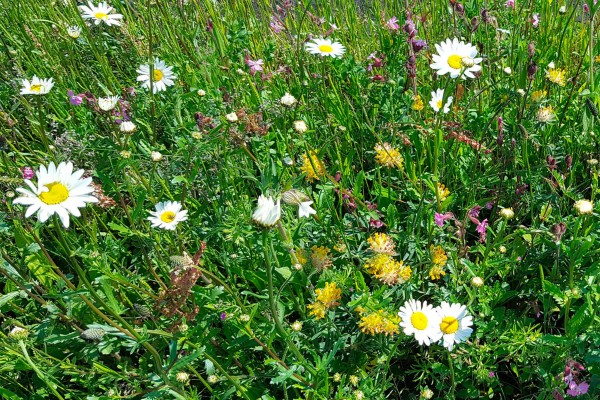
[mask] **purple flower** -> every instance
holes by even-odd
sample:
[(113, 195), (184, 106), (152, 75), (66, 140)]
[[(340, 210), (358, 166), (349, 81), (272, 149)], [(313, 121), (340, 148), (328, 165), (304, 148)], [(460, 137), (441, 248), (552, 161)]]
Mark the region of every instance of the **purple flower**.
[(425, 40), (421, 39), (417, 39), (412, 41), (412, 46), (415, 53), (418, 53), (423, 50), (427, 48), (428, 48), (427, 43)]
[(587, 382), (583, 382), (579, 384), (573, 381), (569, 386), (569, 388), (566, 392), (568, 395), (573, 396), (577, 396), (582, 395), (587, 393), (589, 388), (589, 384)]
[(448, 212), (444, 214), (436, 213), (434, 213), (434, 221), (439, 227), (443, 227), (445, 221), (449, 219), (453, 218), (453, 214), (450, 212)]
[(74, 106), (78, 106), (82, 104), (83, 100), (83, 96), (81, 94), (76, 96), (72, 90), (68, 90), (67, 95), (68, 93), (69, 98), (69, 102)]
[(494, 371), (490, 371), (488, 375), (490, 377), (488, 378), (493, 378), (495, 377), (495, 373)]
[(387, 29), (394, 30), (394, 31), (399, 29), (400, 27), (398, 23), (398, 20), (396, 16), (394, 16), (386, 22), (385, 26)]
[(272, 17), (270, 24), (271, 30), (272, 28), (275, 33), (280, 33), (284, 28), (284, 27), (276, 17)]
[(262, 59), (259, 59), (255, 61), (251, 60), (246, 55), (245, 62), (248, 66), (250, 70), (250, 74), (253, 75), (257, 72), (259, 71), (263, 71), (264, 70), (262, 66), (264, 63)]
[(476, 230), (477, 232), (481, 234), (485, 234), (488, 225), (488, 221), (487, 218), (486, 218), (477, 225)]
[(515, 1), (513, 0), (507, 0), (505, 4), (505, 7), (515, 8)]
[(532, 18), (532, 24), (534, 28), (538, 28), (540, 20), (539, 17), (539, 13), (535, 13)]
[(377, 229), (383, 227), (383, 225), (384, 225), (382, 221), (371, 218), (370, 221), (370, 226), (373, 228)]
[(34, 170), (30, 167), (24, 167), (22, 170), (23, 179), (28, 179), (26, 180), (32, 179), (35, 175), (35, 174)]
[(227, 314), (224, 312), (223, 311), (220, 315), (220, 317), (221, 321), (225, 321), (226, 317), (227, 319)]

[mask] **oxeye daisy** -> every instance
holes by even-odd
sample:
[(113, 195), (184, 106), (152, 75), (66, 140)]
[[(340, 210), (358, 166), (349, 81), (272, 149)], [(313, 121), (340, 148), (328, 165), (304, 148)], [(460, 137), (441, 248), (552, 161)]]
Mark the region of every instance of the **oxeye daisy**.
[(139, 75), (136, 80), (142, 83), (142, 87), (149, 89), (151, 85), (151, 76), (152, 78), (152, 87), (153, 93), (164, 91), (168, 86), (172, 86), (174, 83), (174, 79), (176, 79), (176, 75), (172, 71), (173, 67), (167, 66), (165, 62), (155, 57), (152, 73), (150, 71), (150, 66), (146, 64), (141, 65), (136, 71)]
[(321, 39), (315, 38), (312, 42), (308, 42), (305, 46), (307, 51), (312, 54), (324, 56), (329, 56), (335, 58), (340, 58), (344, 54), (346, 49), (343, 45), (338, 42), (335, 42), (329, 39)]
[(124, 17), (121, 14), (113, 13), (113, 7), (109, 6), (107, 2), (100, 2), (97, 7), (90, 1), (87, 6), (81, 6), (79, 7), (82, 13), (82, 18), (87, 19), (93, 20), (94, 24), (98, 25), (102, 22), (109, 26), (114, 25), (119, 27), (121, 23), (120, 20)]
[(31, 81), (24, 79), (22, 82), (22, 86), (20, 94), (24, 95), (29, 94), (40, 95), (47, 94), (51, 90), (54, 85), (52, 78), (46, 79), (41, 79), (34, 75)]
[(463, 79), (475, 77), (473, 73), (482, 70), (479, 64), (483, 59), (476, 57), (478, 52), (475, 46), (469, 43), (467, 44), (455, 38), (451, 40), (450, 39), (435, 45), (438, 54), (431, 55), (434, 62), (429, 66), (436, 71), (438, 75), (443, 75), (450, 73), (451, 78), (456, 78), (460, 76)]
[(252, 219), (254, 223), (260, 226), (268, 228), (273, 226), (279, 221), (281, 214), (280, 200), (279, 198), (275, 204), (273, 198), (260, 195), (258, 199), (258, 205), (256, 209), (253, 214)]
[(87, 203), (95, 203), (99, 200), (90, 194), (94, 192), (94, 188), (90, 185), (92, 181), (91, 177), (81, 179), (84, 172), (83, 168), (73, 172), (73, 163), (61, 162), (57, 167), (52, 161), (47, 168), (41, 165), (35, 175), (37, 179), (37, 185), (27, 178), (24, 183), (29, 187), (15, 189), (24, 196), (14, 199), (14, 204), (20, 204), (28, 206), (25, 217), (29, 217), (37, 212), (38, 220), (43, 223), (52, 215), (58, 214), (65, 228), (69, 228), (69, 213), (78, 218), (81, 214), (79, 208), (85, 207)]
[(445, 105), (443, 105), (444, 89), (438, 89), (434, 92), (431, 92), (432, 99), (429, 103), (435, 112), (439, 112), (443, 108), (443, 113), (448, 113), (450, 110), (450, 106), (453, 100), (453, 96), (449, 96), (447, 100)]
[(440, 306), (435, 309), (439, 319), (439, 329), (435, 341), (442, 340), (444, 347), (451, 351), (455, 343), (457, 344), (465, 341), (471, 334), (473, 330), (471, 327), (473, 323), (472, 317), (467, 313), (466, 306), (456, 303), (450, 304), (446, 302), (442, 302)]
[(168, 230), (175, 230), (178, 223), (187, 220), (187, 210), (182, 210), (182, 204), (175, 201), (158, 202), (155, 206), (156, 211), (150, 211), (151, 216), (146, 218), (152, 222), (152, 227), (156, 227)]
[(404, 333), (408, 335), (413, 335), (420, 345), (424, 344), (428, 346), (440, 338), (440, 318), (434, 309), (432, 305), (428, 305), (426, 301), (422, 303), (412, 299), (405, 302), (404, 306), (400, 307), (400, 311), (398, 314), (401, 319), (400, 326), (404, 328)]

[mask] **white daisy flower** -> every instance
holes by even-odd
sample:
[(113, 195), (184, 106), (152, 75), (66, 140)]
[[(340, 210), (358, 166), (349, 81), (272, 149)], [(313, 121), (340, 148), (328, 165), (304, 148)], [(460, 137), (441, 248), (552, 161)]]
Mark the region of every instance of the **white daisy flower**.
[(329, 56), (335, 58), (340, 58), (344, 54), (346, 49), (343, 45), (338, 42), (335, 42), (329, 39), (320, 39), (316, 38), (311, 42), (306, 43), (305, 47), (308, 52), (312, 54), (324, 56)]
[(453, 100), (453, 96), (449, 96), (444, 106), (443, 104), (444, 90), (442, 89), (438, 89), (434, 92), (431, 92), (432, 99), (429, 103), (435, 112), (439, 112), (443, 106), (443, 110), (444, 114), (448, 113), (450, 110), (450, 106)]
[(413, 335), (420, 345), (424, 344), (428, 346), (438, 338), (440, 329), (440, 318), (434, 309), (432, 305), (428, 305), (426, 301), (422, 303), (411, 299), (406, 302), (400, 309), (399, 315), (401, 319), (400, 325), (406, 335)]
[(98, 98), (98, 105), (101, 110), (105, 111), (109, 111), (113, 109), (117, 104), (120, 98), (119, 96), (110, 96), (108, 97), (102, 98)]
[(436, 341), (443, 340), (443, 346), (452, 351), (454, 345), (465, 341), (471, 334), (473, 330), (471, 327), (473, 324), (472, 316), (468, 315), (466, 308), (466, 306), (456, 303), (450, 304), (446, 302), (442, 302), (435, 310), (439, 318), (439, 326), (438, 335), (434, 340)]
[(475, 77), (473, 73), (482, 70), (479, 64), (483, 58), (476, 58), (478, 52), (475, 46), (471, 44), (467, 44), (455, 38), (452, 40), (448, 39), (444, 42), (435, 45), (438, 54), (431, 55), (434, 62), (429, 66), (436, 70), (438, 75), (443, 75), (450, 73), (451, 78), (456, 78), (460, 76), (463, 79)]
[(137, 128), (137, 126), (131, 121), (123, 121), (120, 126), (120, 131), (124, 133), (134, 133)]
[(40, 95), (47, 94), (51, 90), (54, 85), (52, 78), (46, 79), (41, 79), (34, 75), (31, 81), (24, 79), (22, 81), (22, 86), (20, 94), (24, 95), (29, 94)]
[(253, 214), (252, 218), (253, 222), (264, 227), (270, 227), (276, 224), (280, 218), (281, 214), (280, 199), (278, 199), (276, 203), (271, 197), (260, 195), (258, 199), (258, 205), (256, 209)]
[(156, 211), (150, 211), (151, 216), (147, 218), (152, 223), (152, 227), (156, 227), (168, 230), (175, 230), (178, 223), (187, 220), (187, 210), (182, 210), (182, 204), (175, 201), (158, 202), (155, 206)]
[(280, 103), (285, 106), (290, 107), (294, 105), (297, 101), (295, 97), (289, 93), (286, 92), (284, 96), (280, 99)]
[(314, 210), (311, 206), (312, 203), (313, 205), (313, 201), (303, 201), (305, 202), (301, 202), (297, 205), (299, 206), (298, 213), (298, 218), (306, 217), (309, 218), (311, 214), (316, 214), (316, 210)]
[(81, 33), (81, 28), (78, 26), (71, 26), (67, 28), (67, 32), (68, 34), (71, 38), (75, 39), (79, 38), (79, 37)]
[(106, 2), (100, 2), (96, 7), (90, 0), (87, 6), (79, 6), (82, 13), (82, 19), (92, 19), (95, 25), (98, 25), (102, 22), (109, 26), (114, 25), (119, 27), (121, 23), (119, 20), (123, 18), (123, 15), (115, 13), (112, 13), (113, 7), (109, 6)]
[(14, 200), (12, 204), (20, 204), (28, 206), (25, 217), (29, 217), (37, 212), (38, 220), (42, 223), (46, 221), (54, 214), (58, 214), (65, 228), (69, 228), (69, 213), (78, 218), (81, 214), (79, 208), (85, 207), (87, 203), (95, 203), (99, 200), (90, 194), (95, 189), (89, 184), (93, 181), (91, 177), (81, 179), (84, 172), (83, 168), (73, 172), (73, 163), (61, 162), (57, 167), (52, 161), (47, 168), (41, 165), (35, 175), (37, 179), (37, 186), (33, 184), (31, 180), (25, 180), (26, 188), (19, 187), (15, 190), (24, 195)]
[[(173, 67), (167, 66), (165, 62), (155, 57), (152, 74), (152, 81), (153, 93), (164, 91), (169, 86), (173, 86), (176, 76), (172, 71)], [(143, 82), (142, 87), (149, 89), (151, 77), (150, 74), (150, 67), (147, 63), (139, 67), (136, 71), (139, 75), (136, 80)]]

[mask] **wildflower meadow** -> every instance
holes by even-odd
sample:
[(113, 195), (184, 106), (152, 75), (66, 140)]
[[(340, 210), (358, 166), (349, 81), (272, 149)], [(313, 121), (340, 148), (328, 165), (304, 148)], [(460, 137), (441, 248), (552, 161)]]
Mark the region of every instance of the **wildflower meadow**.
[(600, 399), (600, 190), (600, 93), (599, 5), (596, 0), (104, 0), (0, 0), (0, 399), (226, 399), (267, 400), (500, 399)]

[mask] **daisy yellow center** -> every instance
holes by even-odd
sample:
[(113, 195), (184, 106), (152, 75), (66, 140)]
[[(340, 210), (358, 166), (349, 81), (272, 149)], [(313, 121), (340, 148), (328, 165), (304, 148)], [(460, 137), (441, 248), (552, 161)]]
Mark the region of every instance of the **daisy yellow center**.
[(42, 86), (41, 84), (33, 84), (35, 85), (31, 85), (30, 90), (34, 92), (41, 92)]
[(163, 73), (162, 71), (158, 69), (154, 69), (153, 72), (153, 77), (154, 81), (161, 81), (163, 77)]
[(170, 223), (174, 221), (176, 217), (176, 214), (172, 211), (166, 211), (162, 213), (160, 217), (161, 221), (165, 222), (166, 223)]
[(325, 53), (329, 53), (333, 52), (333, 48), (331, 45), (327, 44), (320, 44), (318, 48), (321, 52)]
[(39, 194), (38, 198), (44, 203), (48, 205), (54, 205), (59, 204), (63, 202), (69, 198), (69, 192), (66, 186), (58, 182), (54, 182), (44, 186), (49, 190), (40, 194)]
[(454, 69), (461, 69), (462, 65), (462, 57), (458, 55), (454, 54), (450, 56), (449, 56), (447, 61), (448, 61), (449, 66)]
[(100, 19), (100, 20), (109, 18), (107, 17), (109, 16), (105, 13), (101, 12), (96, 12), (94, 15), (96, 19)]
[(440, 327), (441, 331), (445, 334), (450, 334), (454, 333), (458, 330), (459, 326), (459, 322), (456, 318), (451, 316), (448, 316), (443, 318), (441, 324), (440, 322)]
[(411, 323), (413, 327), (419, 330), (423, 330), (427, 328), (428, 324), (428, 319), (426, 315), (424, 313), (420, 312), (414, 312), (411, 316)]
[(441, 109), (442, 107), (442, 105), (443, 103), (441, 99), (439, 100), (438, 100), (436, 104), (438, 109)]

